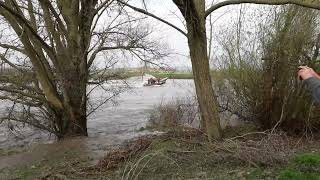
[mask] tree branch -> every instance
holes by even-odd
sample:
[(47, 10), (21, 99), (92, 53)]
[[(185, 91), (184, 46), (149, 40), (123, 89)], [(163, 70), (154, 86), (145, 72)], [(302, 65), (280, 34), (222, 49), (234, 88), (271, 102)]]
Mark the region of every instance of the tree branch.
[(111, 50), (121, 49), (125, 50), (129, 50), (135, 48), (143, 48), (145, 47), (133, 46), (117, 46), (113, 47), (101, 47), (95, 50), (92, 54), (88, 62), (88, 67), (90, 67), (95, 59), (97, 54), (102, 51)]
[(21, 68), (20, 68), (5, 57), (5, 55), (1, 54), (0, 55), (0, 59), (5, 63), (6, 63), (11, 67), (19, 71), (19, 72), (23, 72), (25, 71)]
[(19, 24), (21, 26), (27, 27), (27, 28), (32, 36), (41, 44), (43, 48), (48, 54), (52, 59), (55, 59), (55, 56), (52, 49), (37, 33), (25, 18), (20, 15), (20, 14), (13, 10), (9, 7), (5, 5), (5, 3), (0, 1), (0, 10), (3, 9), (5, 10), (12, 15)]
[(3, 100), (8, 100), (19, 104), (35, 107), (39, 107), (43, 105), (43, 103), (41, 102), (36, 102), (33, 100), (34, 101), (29, 100), (31, 101), (22, 100), (20, 99), (7, 96), (0, 96), (0, 99)]
[(19, 52), (23, 54), (26, 54), (25, 50), (16, 46), (11, 45), (7, 44), (0, 43), (0, 47), (6, 49), (11, 49)]
[(118, 2), (134, 10), (135, 11), (139, 12), (146, 15), (158, 20), (170, 26), (178, 31), (182, 34), (187, 37), (187, 33), (182, 30), (176, 26), (169, 22), (151, 13), (146, 11), (146, 10), (139, 8), (133, 6), (120, 0), (118, 0)]
[(94, 14), (98, 14), (98, 12), (102, 9), (106, 9), (104, 8), (109, 7), (110, 3), (111, 5), (114, 0), (105, 0), (105, 2), (102, 2), (95, 10)]
[(0, 89), (0, 91), (3, 91), (11, 93), (18, 94), (22, 96), (28, 97), (32, 99), (35, 99), (42, 102), (47, 102), (45, 98), (41, 96), (38, 95), (38, 96), (24, 91), (22, 90), (13, 89), (12, 87), (1, 86)]
[(205, 18), (206, 17), (214, 11), (222, 7), (230, 5), (243, 4), (247, 3), (254, 4), (276, 5), (278, 5), (293, 4), (309, 8), (317, 9), (320, 10), (320, 0), (225, 0), (227, 1), (220, 2), (211, 6), (210, 8), (206, 10), (205, 14)]

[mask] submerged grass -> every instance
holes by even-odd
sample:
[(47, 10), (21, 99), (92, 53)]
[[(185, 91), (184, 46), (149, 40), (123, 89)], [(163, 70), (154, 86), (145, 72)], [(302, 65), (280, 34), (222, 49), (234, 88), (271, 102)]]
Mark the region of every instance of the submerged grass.
[(51, 154), (41, 159), (33, 161), (27, 164), (20, 164), (16, 166), (8, 168), (0, 169), (0, 179), (60, 179), (88, 179), (82, 171), (82, 169), (89, 166), (89, 161), (91, 161), (90, 157), (86, 157), (71, 148), (70, 150), (63, 152), (56, 152), (56, 154)]
[(5, 156), (7, 156), (17, 154), (25, 151), (26, 150), (18, 149), (0, 149), (0, 157)]

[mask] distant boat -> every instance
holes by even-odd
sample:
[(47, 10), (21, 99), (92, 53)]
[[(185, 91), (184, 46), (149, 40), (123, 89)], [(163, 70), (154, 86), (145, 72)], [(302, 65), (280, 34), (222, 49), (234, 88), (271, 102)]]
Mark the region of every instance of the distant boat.
[(166, 83), (166, 80), (169, 78), (167, 77), (162, 79), (156, 80), (156, 78), (152, 78), (148, 79), (148, 82), (144, 83), (144, 86), (160, 86)]

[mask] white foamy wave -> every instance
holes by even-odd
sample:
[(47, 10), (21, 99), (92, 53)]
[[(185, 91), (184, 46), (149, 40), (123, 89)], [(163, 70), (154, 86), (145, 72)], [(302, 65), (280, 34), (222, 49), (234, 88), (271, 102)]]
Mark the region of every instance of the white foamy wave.
[(142, 87), (143, 87), (144, 84), (147, 83), (148, 79), (152, 78), (156, 78), (155, 77), (149, 74), (146, 74), (142, 76), (129, 77), (131, 78), (126, 79), (126, 82), (132, 87), (137, 87), (135, 88)]

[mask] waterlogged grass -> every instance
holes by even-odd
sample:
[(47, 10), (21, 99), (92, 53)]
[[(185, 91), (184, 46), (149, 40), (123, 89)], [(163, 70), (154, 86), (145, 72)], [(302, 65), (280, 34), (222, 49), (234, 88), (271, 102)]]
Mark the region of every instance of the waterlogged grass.
[[(0, 179), (59, 179), (89, 179), (82, 175), (81, 169), (89, 166), (89, 161), (92, 160), (88, 157), (83, 157), (77, 152), (72, 150), (68, 150), (70, 151), (60, 153), (62, 154), (56, 153), (60, 155), (55, 156), (51, 155), (40, 160), (33, 161), (32, 163), (22, 165), (18, 165), (10, 168), (0, 169)], [(96, 176), (91, 176), (94, 177)]]
[(7, 156), (17, 154), (22, 152), (25, 150), (22, 150), (18, 149), (20, 150), (16, 149), (0, 149), (0, 157), (3, 156)]

